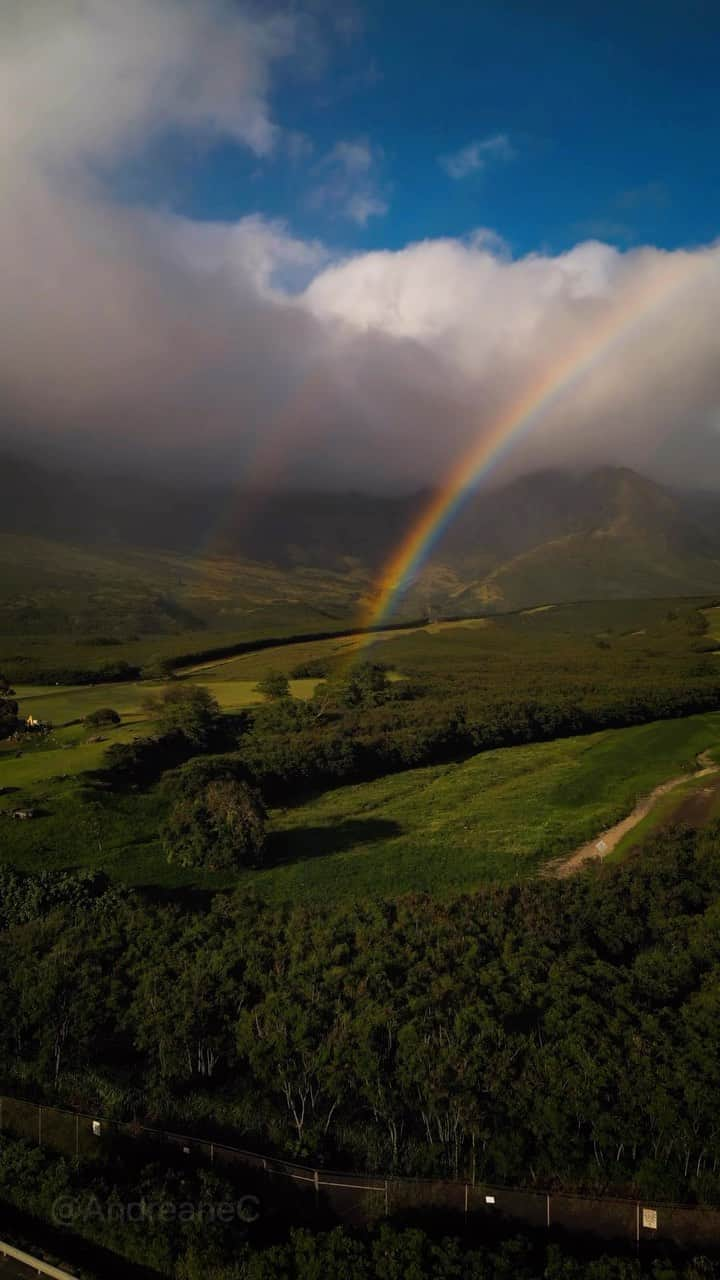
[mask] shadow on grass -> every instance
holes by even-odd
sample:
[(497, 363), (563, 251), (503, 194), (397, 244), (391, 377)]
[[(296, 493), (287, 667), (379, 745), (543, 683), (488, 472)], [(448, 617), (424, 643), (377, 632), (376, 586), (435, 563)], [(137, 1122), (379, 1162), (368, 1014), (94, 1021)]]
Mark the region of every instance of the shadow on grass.
[(396, 821), (369, 818), (365, 819), (347, 819), (333, 826), (305, 827), (270, 834), (265, 864), (268, 868), (351, 850), (360, 845), (372, 844), (400, 835), (403, 830)]

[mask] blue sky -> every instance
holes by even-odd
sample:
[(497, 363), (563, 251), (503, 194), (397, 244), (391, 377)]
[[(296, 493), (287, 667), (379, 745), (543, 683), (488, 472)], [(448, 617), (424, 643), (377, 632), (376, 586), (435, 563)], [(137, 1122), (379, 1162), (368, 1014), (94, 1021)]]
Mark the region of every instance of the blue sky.
[[(321, 10), (313, 30), (319, 35), (309, 54), (275, 64), (269, 96), (274, 121), (295, 140), (261, 159), (241, 144), (202, 145), (190, 137), (163, 140), (121, 177), (127, 198), (160, 204), (201, 219), (234, 220), (254, 211), (285, 220), (297, 235), (347, 249), (395, 248), (426, 237), (463, 236), (480, 225), (500, 233), (515, 256), (531, 251), (556, 253), (590, 237), (624, 247), (645, 243), (668, 248), (710, 242), (718, 233), (720, 95), (717, 91), (720, 5), (672, 0), (590, 3), (586, 0), (505, 0), (501, 3), (431, 3), (427, 0), (369, 0), (342, 13), (338, 31)], [(450, 176), (453, 155), (468, 156), (464, 176)], [(349, 172), (348, 148), (359, 149)]]
[(148, 465), (237, 474), (251, 487), (305, 482), (408, 489), (436, 481), (526, 389), (622, 319), (621, 338), (547, 414), (507, 462), (515, 468), (616, 461), (693, 485), (720, 473), (720, 241), (717, 237), (720, 6), (695, 0), (507, 0), (472, 4), (393, 0), (35, 0), (0, 8), (0, 76), (9, 106), (0, 126), (0, 288), (12, 321), (0, 349), (0, 396), (16, 438), (68, 453), (143, 457)]

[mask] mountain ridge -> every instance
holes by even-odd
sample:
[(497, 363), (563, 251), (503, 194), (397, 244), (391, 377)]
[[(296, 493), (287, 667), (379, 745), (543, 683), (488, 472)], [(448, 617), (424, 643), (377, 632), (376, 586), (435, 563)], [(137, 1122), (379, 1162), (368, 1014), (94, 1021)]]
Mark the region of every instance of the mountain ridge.
[[(134, 632), (150, 630), (153, 618), (178, 626), (185, 616), (201, 629), (210, 616), (231, 628), (243, 610), (304, 600), (350, 614), (371, 595), (384, 563), (428, 505), (429, 491), (397, 496), (299, 491), (262, 495), (230, 488), (178, 489), (147, 478), (96, 477), (56, 473), (17, 459), (0, 460), (0, 630), (7, 630), (9, 610), (14, 609), (12, 630), (16, 635), (25, 615), (33, 631), (43, 626), (38, 604), (23, 603), (34, 592), (61, 603), (64, 575), (74, 576), (74, 593), (103, 596), (103, 577), (122, 577), (125, 586), (136, 572), (139, 603), (132, 611)], [(675, 492), (632, 470), (608, 465), (584, 472), (549, 470), (527, 474), (469, 498), (398, 603), (401, 617), (446, 611), (489, 612), (577, 599), (664, 595), (703, 595), (720, 591), (720, 495)], [(99, 558), (95, 569), (80, 565), (86, 551)], [(84, 626), (93, 629), (91, 607), (80, 610)]]

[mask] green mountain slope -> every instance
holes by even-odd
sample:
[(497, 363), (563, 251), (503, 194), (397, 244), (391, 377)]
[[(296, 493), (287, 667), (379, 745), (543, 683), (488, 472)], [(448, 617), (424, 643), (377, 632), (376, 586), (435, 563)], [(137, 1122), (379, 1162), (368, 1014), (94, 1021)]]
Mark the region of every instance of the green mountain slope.
[[(424, 508), (428, 495), (406, 497), (297, 493), (268, 496), (168, 490), (147, 479), (136, 487), (81, 477), (57, 476), (7, 459), (0, 467), (0, 662), (32, 665), (40, 651), (60, 648), (79, 659), (107, 648), (106, 658), (150, 651), (174, 654), (262, 636), (337, 629), (357, 622), (384, 562)], [(627, 469), (604, 467), (583, 475), (555, 471), (525, 476), (493, 491), (479, 493), (464, 509), (398, 604), (398, 617), (501, 611), (566, 600), (720, 594), (720, 498), (676, 494)], [(219, 522), (218, 510), (232, 513)]]

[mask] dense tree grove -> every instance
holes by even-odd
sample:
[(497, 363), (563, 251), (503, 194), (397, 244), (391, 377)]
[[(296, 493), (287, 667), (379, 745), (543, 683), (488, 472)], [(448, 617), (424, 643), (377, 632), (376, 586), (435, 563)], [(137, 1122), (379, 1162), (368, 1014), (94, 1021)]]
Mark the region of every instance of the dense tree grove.
[[(198, 914), (131, 896), (108, 911), (88, 909), (68, 888), (8, 917), (0, 942), (0, 1066), (7, 1086), (48, 1089), (104, 1110), (143, 1109), (205, 1127), (213, 1120), (233, 1128), (244, 1142), (340, 1166), (423, 1174), (470, 1175), (499, 1182), (641, 1189), (655, 1195), (716, 1197), (720, 1191), (720, 1128), (716, 1095), (720, 1066), (720, 830), (696, 836), (682, 831), (659, 839), (625, 866), (592, 872), (568, 883), (538, 882), (437, 902), (422, 896), (327, 910), (266, 908), (241, 889)], [(26, 881), (16, 892), (32, 897)]]
[[(630, 1259), (626, 1254), (591, 1256), (586, 1248), (579, 1256), (554, 1242), (516, 1236), (479, 1241), (477, 1229), (463, 1240), (449, 1236), (436, 1239), (422, 1230), (384, 1223), (369, 1232), (350, 1232), (342, 1228), (313, 1232), (292, 1227), (252, 1192), (252, 1183), (239, 1186), (209, 1170), (180, 1169), (158, 1163), (79, 1163), (54, 1156), (36, 1145), (5, 1139), (0, 1150), (0, 1199), (20, 1209), (30, 1221), (58, 1225), (58, 1209), (70, 1210), (73, 1233), (127, 1263), (176, 1280), (720, 1280), (720, 1264), (703, 1257), (679, 1262)], [(73, 1249), (59, 1233), (53, 1237), (56, 1248)]]
[[(712, 644), (704, 638), (708, 620), (702, 612), (686, 605), (658, 617), (656, 605), (647, 627), (636, 629), (638, 604), (634, 605), (625, 630), (603, 631), (603, 605), (548, 612), (544, 620), (519, 617), (496, 620), (482, 635), (482, 644), (473, 629), (398, 637), (377, 645), (374, 657), (346, 671), (308, 664), (297, 671), (324, 676), (309, 707), (284, 699), (281, 709), (259, 707), (237, 745), (249, 776), (262, 790), (268, 803), (279, 803), (310, 790), (377, 777), (390, 772), (463, 757), (476, 752), (712, 710), (720, 706), (720, 675)], [(385, 668), (392, 663), (404, 673), (402, 681), (388, 682)]]

